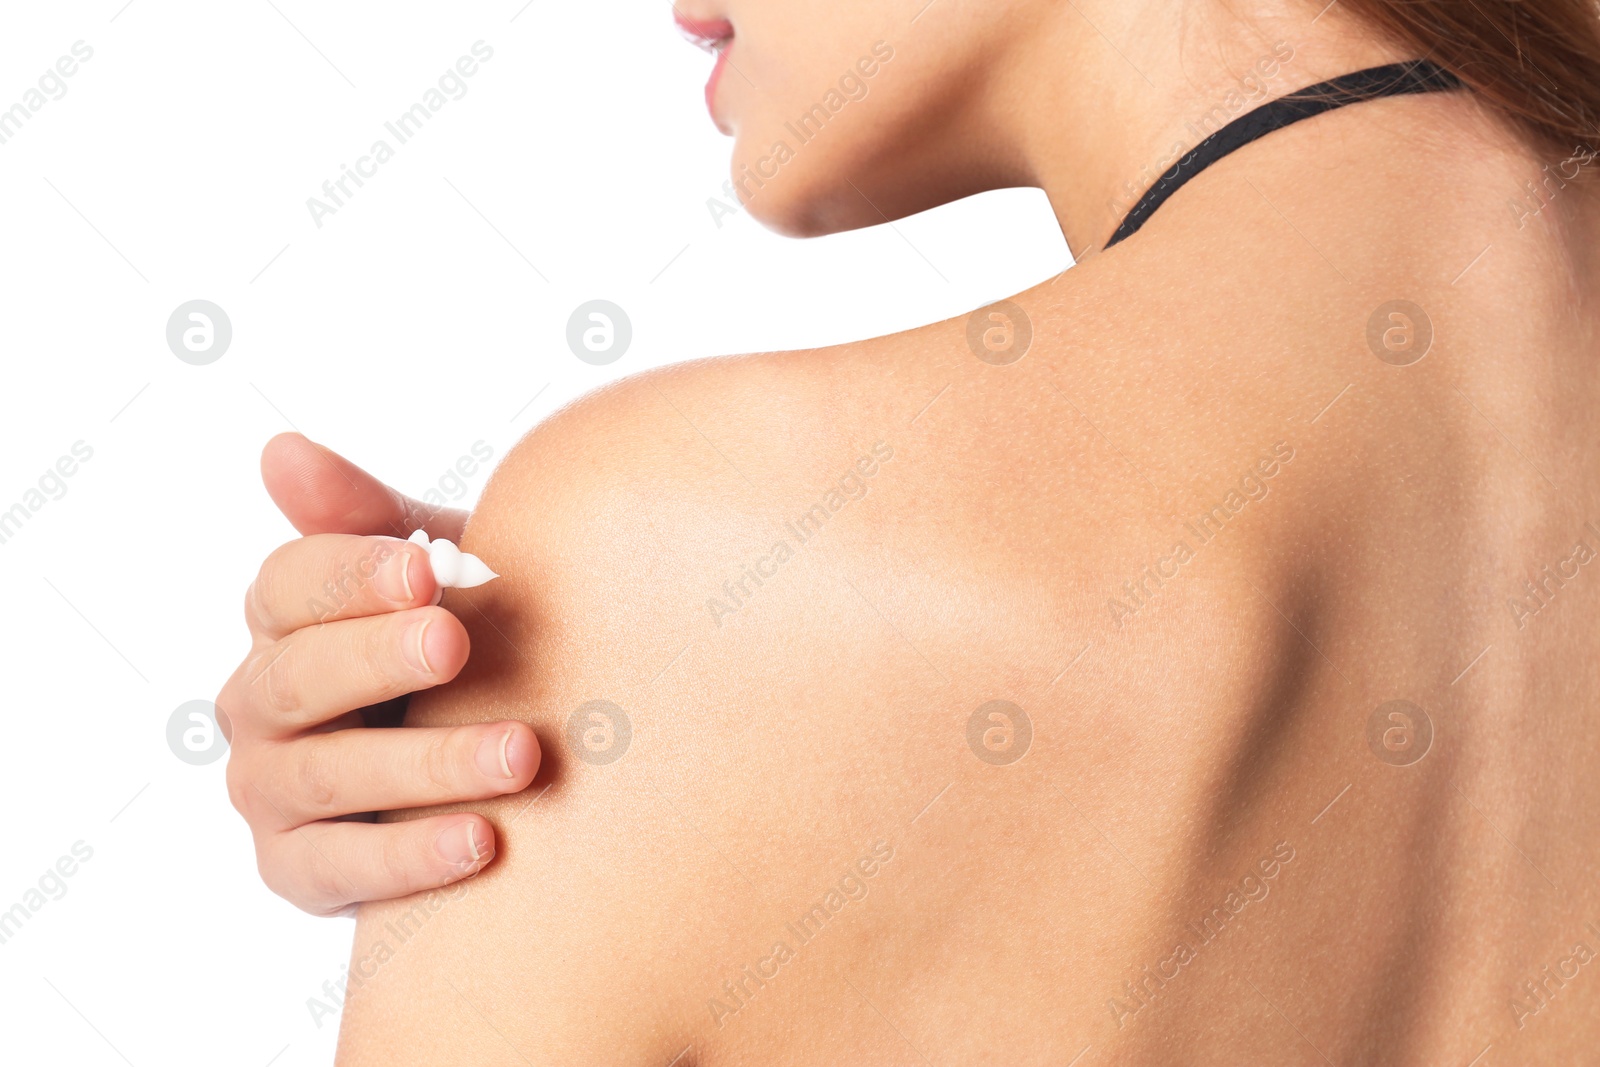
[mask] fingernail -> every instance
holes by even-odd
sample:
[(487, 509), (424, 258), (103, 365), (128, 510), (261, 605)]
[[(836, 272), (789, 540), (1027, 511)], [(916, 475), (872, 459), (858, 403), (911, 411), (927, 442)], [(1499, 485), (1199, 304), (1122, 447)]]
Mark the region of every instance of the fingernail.
[(455, 868), (465, 870), (479, 866), (492, 857), (493, 853), (482, 848), (476, 838), (476, 822), (469, 821), (454, 825), (442, 831), (436, 841), (436, 850), (441, 857)]
[(513, 777), (509, 761), (509, 748), (512, 732), (509, 728), (496, 735), (492, 735), (481, 740), (475, 752), (475, 762), (481, 773), (487, 777), (509, 779)]
[(402, 638), (402, 652), (405, 659), (412, 668), (421, 673), (430, 674), (434, 673), (426, 658), (425, 643), (428, 630), (434, 620), (430, 614), (409, 627)]
[(413, 554), (406, 550), (399, 550), (390, 555), (379, 567), (375, 580), (375, 586), (380, 595), (389, 602), (397, 604), (409, 604), (413, 597), (410, 569)]

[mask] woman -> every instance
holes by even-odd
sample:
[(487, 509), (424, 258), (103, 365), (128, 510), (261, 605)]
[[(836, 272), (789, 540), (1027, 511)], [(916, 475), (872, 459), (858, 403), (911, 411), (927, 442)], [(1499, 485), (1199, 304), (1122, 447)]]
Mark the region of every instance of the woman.
[[(256, 647), (219, 698), (234, 731), (229, 790), (254, 830), (267, 882), (307, 910), (329, 914), (361, 900), (340, 1062), (936, 1063), (1595, 1062), (1600, 914), (1594, 846), (1600, 487), (1595, 375), (1600, 24), (1587, 0), (1160, 4), (860, 0), (849, 5), (703, 0), (679, 6), (679, 22), (718, 53), (707, 102), (735, 143), (733, 178), (753, 215), (789, 234), (868, 226), (997, 186), (1043, 187), (1080, 265), (972, 317), (840, 348), (690, 364), (627, 381), (548, 420), (506, 458), (464, 533), (302, 438), (274, 440), (262, 463), (269, 489), (306, 537), (270, 558), (246, 602)], [(485, 558), (504, 578), (438, 606), (420, 549), (389, 541), (421, 524)], [(358, 731), (360, 711), (416, 690), (404, 730)], [(305, 602), (340, 573), (358, 575), (332, 605)], [(378, 826), (340, 817), (405, 807)]]

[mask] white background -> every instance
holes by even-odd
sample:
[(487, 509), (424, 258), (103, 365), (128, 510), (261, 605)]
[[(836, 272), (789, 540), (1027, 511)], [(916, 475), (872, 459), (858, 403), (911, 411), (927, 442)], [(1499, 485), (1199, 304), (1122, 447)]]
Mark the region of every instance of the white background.
[[(1071, 260), (1038, 191), (994, 193), (887, 226), (802, 243), (774, 237), (742, 214), (715, 225), (706, 200), (721, 193), (729, 147), (707, 120), (700, 94), (712, 60), (679, 39), (666, 1), (316, 4), (306, 0), (100, 0), (6, 5), (0, 20), (0, 110), (15, 104), (79, 40), (94, 54), (0, 151), (0, 277), (5, 363), (0, 512), (19, 502), (79, 440), (94, 454), (0, 551), (7, 609), (0, 618), (6, 674), (0, 912), (19, 902), (77, 841), (94, 853), (0, 950), (0, 1060), (10, 1063), (306, 1065), (332, 1062), (337, 1019), (315, 1026), (306, 1002), (345, 967), (352, 923), (306, 917), (259, 885), (249, 835), (224, 796), (224, 761), (189, 767), (167, 749), (166, 722), (182, 702), (213, 697), (245, 649), (241, 596), (264, 554), (294, 534), (259, 486), (258, 451), (272, 434), (295, 427), (420, 496), (481, 440), (499, 460), (536, 421), (595, 386), (642, 369), (697, 356), (842, 343), (955, 316), (1052, 276)], [(320, 230), (305, 206), (480, 39), (495, 57)], [(581, 363), (565, 347), (565, 322), (579, 303), (599, 297), (621, 304), (634, 324), (631, 350), (606, 368)], [(166, 321), (178, 305), (200, 297), (221, 305), (234, 327), (231, 348), (208, 367), (181, 363), (166, 346)], [(895, 45), (909, 49), (940, 14), (935, 7)], [(473, 477), (456, 503), (470, 506), (488, 476)]]

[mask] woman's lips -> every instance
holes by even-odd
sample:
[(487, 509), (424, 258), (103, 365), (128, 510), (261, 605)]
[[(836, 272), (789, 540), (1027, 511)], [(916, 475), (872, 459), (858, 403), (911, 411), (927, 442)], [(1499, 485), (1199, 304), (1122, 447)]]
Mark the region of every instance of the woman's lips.
[(721, 129), (721, 124), (717, 119), (715, 100), (715, 93), (728, 60), (728, 45), (724, 44), (718, 51), (718, 57), (705, 87), (705, 95), (706, 105), (714, 123)]
[(714, 49), (722, 42), (732, 37), (734, 32), (731, 22), (727, 20), (703, 20), (691, 18), (680, 13), (675, 13), (674, 18), (675, 22), (680, 29), (692, 42), (709, 51)]
[(699, 47), (717, 53), (717, 59), (705, 89), (706, 104), (713, 120), (720, 129), (722, 125), (717, 119), (715, 104), (715, 93), (728, 60), (727, 53), (734, 35), (733, 25), (727, 20), (697, 20), (675, 12), (675, 22), (688, 39)]

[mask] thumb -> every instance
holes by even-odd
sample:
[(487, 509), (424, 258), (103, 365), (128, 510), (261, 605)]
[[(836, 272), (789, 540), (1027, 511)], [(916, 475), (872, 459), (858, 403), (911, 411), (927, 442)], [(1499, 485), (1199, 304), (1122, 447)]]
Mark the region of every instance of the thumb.
[(345, 458), (297, 433), (283, 433), (271, 439), (262, 451), (261, 464), (262, 481), (275, 504), (301, 534), (336, 533), (405, 537), (421, 527), (432, 536), (459, 541), (468, 514), (458, 509), (435, 508), (397, 492)]

